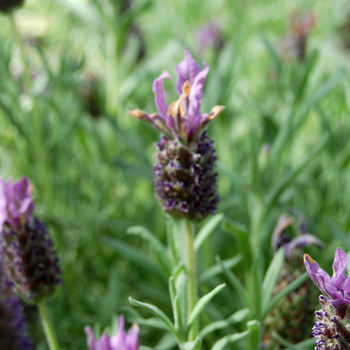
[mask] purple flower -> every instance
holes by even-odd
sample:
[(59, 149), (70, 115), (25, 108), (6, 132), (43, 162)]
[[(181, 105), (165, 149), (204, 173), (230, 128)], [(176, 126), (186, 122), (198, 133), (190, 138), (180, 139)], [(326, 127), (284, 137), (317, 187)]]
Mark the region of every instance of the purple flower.
[(57, 285), (62, 283), (60, 276), (61, 273), (51, 237), (44, 223), (32, 216), (35, 207), (31, 194), (31, 190), (32, 186), (27, 178), (25, 177), (16, 183), (12, 184), (10, 179), (7, 183), (0, 179), (0, 257), (3, 261), (5, 271), (11, 279), (14, 284), (14, 288), (19, 295), (25, 300), (31, 302), (35, 302), (52, 293)]
[(12, 184), (12, 179), (10, 179), (6, 182), (0, 179), (0, 231), (3, 224), (5, 223), (10, 226), (17, 230), (21, 230), (24, 224), (31, 216), (34, 211), (35, 207), (32, 197), (31, 198), (32, 187), (27, 177), (24, 177), (16, 183)]
[(176, 88), (179, 95), (179, 99), (169, 105), (166, 102), (166, 98), (163, 83), (163, 79), (170, 79), (169, 73), (165, 71), (153, 82), (153, 91), (155, 95), (155, 103), (158, 110), (158, 114), (150, 114), (138, 109), (129, 112), (130, 115), (139, 119), (153, 123), (154, 126), (165, 134), (171, 139), (179, 139), (188, 145), (196, 141), (199, 137), (204, 127), (218, 116), (224, 108), (223, 106), (215, 106), (210, 113), (206, 113), (202, 115), (200, 110), (203, 92), (203, 88), (209, 68), (205, 63), (203, 71), (198, 65), (187, 50), (185, 50), (185, 59), (175, 68), (178, 78)]
[(297, 237), (293, 238), (285, 233), (286, 228), (292, 225), (294, 221), (292, 217), (286, 214), (280, 215), (278, 222), (275, 228), (271, 239), (272, 247), (276, 252), (282, 245), (285, 249), (285, 255), (287, 260), (291, 260), (294, 256), (296, 251), (300, 248), (304, 246), (309, 246), (313, 244), (322, 250), (323, 244), (318, 238), (311, 234), (307, 233), (306, 226), (304, 221), (301, 215), (297, 213), (299, 221), (299, 228), (298, 232), (299, 234)]
[(1, 262), (0, 265), (0, 339), (1, 349), (8, 350), (30, 350), (34, 348), (26, 333), (27, 325), (24, 317), (24, 313), (23, 309), (24, 305), (21, 299), (14, 294), (12, 282), (7, 277), (2, 269)]
[(220, 34), (220, 28), (218, 24), (213, 21), (210, 21), (205, 24), (199, 28), (197, 30), (195, 34), (197, 43), (198, 43), (199, 49), (201, 51), (203, 51), (208, 48), (214, 48), (218, 51), (220, 51), (221, 50), (223, 46), (223, 42), (222, 38)]
[(224, 107), (216, 105), (209, 114), (201, 114), (200, 108), (202, 99), (204, 82), (209, 71), (209, 67), (205, 63), (203, 71), (185, 49), (185, 59), (176, 66), (175, 70), (178, 76), (176, 87), (179, 96), (178, 100), (169, 105), (166, 102), (163, 80), (170, 79), (170, 74), (164, 71), (153, 83), (153, 90), (158, 113), (150, 115), (143, 111), (137, 109), (128, 113), (134, 117), (153, 123), (155, 127), (163, 132), (167, 136), (162, 136), (156, 146), (158, 151), (156, 162), (153, 169), (155, 190), (156, 197), (161, 203), (165, 212), (175, 218), (184, 218), (194, 221), (199, 221), (216, 211), (219, 200), (217, 193), (216, 153), (213, 141), (208, 136), (204, 128), (206, 124), (218, 116)]
[(326, 297), (330, 299), (331, 303), (335, 308), (339, 308), (343, 306), (350, 306), (350, 278), (345, 273), (346, 268), (348, 261), (347, 254), (339, 248), (337, 248), (333, 264), (333, 276), (331, 277), (323, 270), (319, 266), (308, 254), (304, 254), (304, 262), (308, 273), (310, 277)]
[(121, 315), (118, 320), (118, 329), (115, 335), (111, 337), (107, 333), (103, 333), (99, 340), (97, 340), (92, 328), (88, 326), (84, 328), (87, 338), (87, 345), (89, 350), (138, 350), (139, 345), (138, 336), (138, 325), (133, 323), (132, 329), (131, 327), (127, 333), (124, 329), (125, 321), (123, 316)]

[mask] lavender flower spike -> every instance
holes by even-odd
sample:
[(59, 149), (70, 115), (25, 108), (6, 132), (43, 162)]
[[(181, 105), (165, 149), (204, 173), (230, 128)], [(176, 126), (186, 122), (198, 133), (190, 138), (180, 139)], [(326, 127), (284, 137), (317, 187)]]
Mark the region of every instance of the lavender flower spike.
[(205, 64), (202, 70), (189, 53), (185, 49), (185, 59), (174, 68), (178, 76), (176, 88), (180, 98), (169, 105), (167, 103), (163, 83), (164, 79), (170, 79), (170, 75), (165, 70), (153, 83), (153, 88), (158, 114), (149, 114), (138, 109), (128, 112), (132, 116), (142, 120), (151, 122), (158, 129), (164, 133), (157, 144), (158, 152), (156, 162), (153, 169), (155, 190), (156, 197), (161, 203), (165, 212), (176, 218), (184, 218), (194, 221), (198, 221), (215, 212), (219, 199), (216, 186), (217, 180), (217, 175), (215, 171), (216, 161), (216, 152), (213, 143), (203, 129), (207, 124), (218, 116), (224, 107), (216, 105), (209, 114), (201, 114), (200, 110), (205, 80), (210, 68)]
[(31, 196), (32, 186), (27, 178), (25, 177), (13, 184), (11, 180), (5, 182), (0, 178), (0, 257), (3, 262), (5, 271), (13, 282), (16, 292), (25, 300), (31, 302), (36, 302), (53, 292), (57, 284), (61, 283), (59, 276), (61, 272), (58, 265), (58, 260), (53, 246), (53, 242), (46, 227), (43, 222), (32, 216), (35, 206)]
[(118, 329), (115, 335), (111, 337), (106, 332), (102, 334), (99, 340), (97, 340), (92, 328), (88, 326), (84, 328), (87, 338), (87, 345), (89, 350), (138, 350), (139, 345), (138, 336), (138, 324), (133, 324), (132, 328), (126, 333), (124, 329), (125, 322), (124, 317), (121, 315), (118, 320)]
[(201, 114), (200, 109), (204, 85), (209, 68), (205, 63), (202, 71), (198, 65), (187, 50), (185, 50), (185, 59), (175, 68), (178, 78), (176, 88), (180, 98), (167, 106), (163, 84), (163, 79), (170, 79), (170, 75), (165, 71), (153, 82), (153, 91), (155, 95), (155, 103), (159, 113), (150, 115), (143, 111), (138, 109), (129, 112), (130, 115), (139, 119), (153, 123), (155, 127), (164, 133), (171, 139), (177, 138), (186, 143), (190, 144), (198, 139), (202, 130), (207, 124), (218, 116), (224, 108), (223, 106), (214, 106), (210, 113)]
[(315, 312), (316, 322), (311, 333), (314, 337), (316, 341), (316, 350), (350, 349), (350, 320), (348, 316), (350, 312), (350, 283), (349, 276), (345, 275), (345, 272), (348, 261), (347, 254), (338, 247), (335, 254), (333, 266), (333, 276), (331, 277), (324, 271), (319, 266), (309, 255), (304, 254), (304, 260), (308, 274), (315, 283), (324, 294), (319, 297), (319, 300), (322, 305), (322, 310)]

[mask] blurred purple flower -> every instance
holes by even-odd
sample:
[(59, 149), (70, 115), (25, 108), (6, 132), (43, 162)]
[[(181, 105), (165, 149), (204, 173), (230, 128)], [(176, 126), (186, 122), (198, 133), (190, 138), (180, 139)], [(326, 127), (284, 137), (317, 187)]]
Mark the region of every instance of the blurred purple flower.
[(57, 285), (62, 283), (60, 276), (61, 273), (51, 237), (44, 223), (32, 216), (35, 206), (31, 196), (32, 186), (27, 178), (23, 177), (21, 180), (13, 184), (11, 180), (5, 182), (0, 178), (0, 257), (3, 261), (5, 271), (13, 282), (16, 292), (25, 300), (31, 302), (35, 302), (52, 293)]
[(331, 277), (323, 270), (320, 267), (308, 254), (304, 254), (304, 261), (308, 274), (313, 281), (324, 294), (328, 298), (330, 299), (332, 305), (336, 308), (338, 308), (344, 305), (349, 306), (350, 304), (350, 278), (345, 273), (348, 260), (347, 254), (341, 249), (337, 248), (333, 264), (333, 276)]
[(278, 222), (276, 226), (272, 235), (271, 241), (274, 251), (277, 251), (282, 245), (285, 249), (285, 255), (287, 260), (291, 260), (295, 251), (300, 248), (304, 246), (316, 245), (318, 248), (323, 249), (323, 243), (315, 236), (311, 234), (307, 233), (305, 222), (300, 214), (296, 213), (299, 219), (299, 234), (295, 239), (285, 234), (286, 228), (292, 225), (294, 221), (292, 217), (286, 214), (280, 215)]
[(222, 47), (223, 46), (223, 42), (222, 38), (220, 34), (220, 27), (213, 21), (209, 21), (209, 22), (198, 28), (195, 34), (196, 40), (198, 44), (199, 48), (200, 51), (204, 51), (206, 49), (210, 48), (214, 48), (219, 51)]
[(315, 25), (315, 19), (313, 14), (308, 12), (303, 12), (305, 13), (297, 14), (295, 13), (290, 16), (291, 19), (290, 30), (287, 34), (283, 36), (280, 47), (280, 52), (283, 59), (287, 61), (297, 59), (301, 62), (305, 60), (306, 55), (307, 43), (307, 39), (311, 30), (312, 30)]
[(17, 230), (21, 230), (23, 226), (24, 222), (28, 221), (28, 220), (34, 211), (35, 207), (32, 197), (31, 198), (32, 187), (27, 177), (24, 177), (16, 183), (12, 184), (12, 179), (10, 179), (6, 182), (0, 178), (0, 231), (3, 224), (5, 223), (10, 226)]
[(204, 68), (202, 71), (189, 52), (185, 49), (185, 59), (175, 68), (178, 78), (176, 88), (179, 95), (179, 99), (169, 105), (166, 102), (163, 81), (165, 79), (170, 79), (169, 73), (165, 71), (153, 82), (153, 91), (155, 95), (155, 103), (159, 113), (150, 115), (142, 110), (137, 109), (129, 112), (130, 115), (139, 119), (153, 123), (154, 126), (165, 134), (171, 139), (179, 139), (183, 142), (190, 144), (198, 139), (204, 127), (218, 116), (224, 108), (223, 106), (215, 106), (210, 113), (201, 114), (200, 109), (202, 98), (204, 84), (210, 68), (204, 63)]
[(118, 320), (118, 329), (115, 335), (110, 337), (106, 332), (102, 334), (99, 340), (97, 340), (92, 328), (89, 325), (84, 328), (87, 338), (87, 345), (89, 350), (138, 350), (139, 345), (138, 334), (138, 325), (134, 324), (127, 333), (124, 328), (125, 322), (124, 317), (121, 315)]

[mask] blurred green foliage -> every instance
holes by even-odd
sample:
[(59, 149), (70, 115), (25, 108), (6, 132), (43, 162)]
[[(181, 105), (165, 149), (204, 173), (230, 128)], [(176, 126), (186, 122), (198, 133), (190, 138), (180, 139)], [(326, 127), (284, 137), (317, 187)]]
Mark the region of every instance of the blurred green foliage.
[[(346, 1), (321, 2), (313, 1), (284, 2), (275, 0), (253, 1), (123, 0), (67, 0), (45, 1), (32, 0), (14, 14), (15, 28), (8, 15), (0, 15), (0, 173), (3, 178), (27, 175), (34, 184), (38, 215), (51, 227), (63, 272), (64, 284), (50, 300), (54, 323), (63, 349), (81, 349), (85, 347), (84, 325), (98, 322), (104, 327), (109, 325), (114, 313), (125, 313), (128, 323), (137, 320), (141, 323), (141, 343), (159, 350), (171, 348), (175, 344), (155, 328), (143, 327), (140, 315), (150, 315), (130, 306), (128, 297), (157, 304), (167, 315), (171, 315), (167, 275), (156, 264), (157, 254), (147, 249), (142, 237), (125, 233), (132, 224), (147, 227), (165, 244), (167, 221), (153, 195), (152, 168), (158, 132), (151, 127), (127, 116), (127, 110), (138, 108), (151, 112), (155, 110), (151, 83), (164, 70), (171, 72), (172, 82), (165, 82), (169, 102), (175, 99), (173, 67), (183, 58), (183, 46), (199, 61), (206, 61), (210, 67), (202, 108), (203, 112), (218, 104), (227, 108), (208, 130), (216, 145), (218, 156), (219, 188), (221, 199), (219, 211), (225, 215), (225, 225), (217, 228), (199, 248), (200, 295), (207, 293), (225, 280), (224, 275), (209, 269), (216, 263), (215, 256), (220, 255), (244, 285), (252, 262), (258, 255), (262, 262), (260, 268), (266, 270), (273, 256), (270, 242), (271, 234), (280, 214), (293, 207), (304, 216), (309, 231), (326, 243), (322, 254), (312, 247), (307, 250), (317, 258), (322, 256), (323, 266), (330, 266), (336, 246), (349, 250), (350, 166), (350, 99), (349, 52), (343, 49), (339, 28), (346, 21), (350, 8)], [(290, 14), (308, 11), (315, 16), (315, 26), (309, 34), (305, 61), (282, 58), (281, 48), (290, 28)], [(234, 288), (226, 287), (208, 306), (201, 320), (203, 325), (226, 318), (243, 307)], [(202, 48), (196, 32), (210, 20), (218, 24), (221, 46)], [(218, 338), (236, 331), (242, 332), (247, 329), (234, 320), (216, 329), (202, 345), (209, 349)], [(239, 261), (230, 259), (243, 252)], [(36, 349), (46, 349), (43, 341)]]

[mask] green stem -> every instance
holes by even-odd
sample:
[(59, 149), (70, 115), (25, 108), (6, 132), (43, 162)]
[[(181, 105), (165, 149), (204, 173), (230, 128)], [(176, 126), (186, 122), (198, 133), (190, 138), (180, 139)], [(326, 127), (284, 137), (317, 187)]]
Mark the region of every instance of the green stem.
[[(187, 290), (188, 298), (187, 306), (188, 310), (188, 317), (194, 308), (196, 304), (197, 300), (197, 291), (196, 270), (196, 266), (194, 246), (194, 237), (195, 233), (194, 230), (194, 226), (192, 222), (186, 219), (186, 234), (187, 256), (187, 284), (188, 292)], [(197, 320), (193, 325), (189, 332), (188, 339), (190, 341), (195, 341), (198, 331), (198, 325)]]
[(45, 301), (42, 301), (38, 303), (38, 307), (41, 320), (44, 331), (49, 347), (50, 350), (60, 350), (57, 340), (55, 332), (49, 317), (48, 310)]
[(23, 39), (19, 31), (15, 20), (14, 15), (13, 13), (9, 15), (9, 16), (14, 34), (16, 38), (20, 51), (21, 58), (23, 62), (24, 68), (23, 77), (24, 75), (24, 81), (26, 85), (27, 90), (29, 90), (31, 85), (31, 80), (29, 68), (25, 53), (23, 41)]

